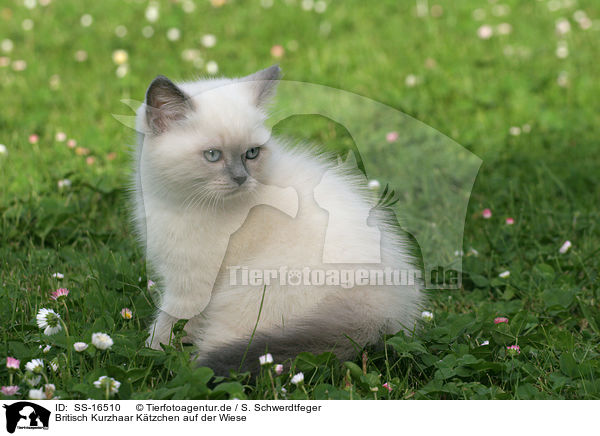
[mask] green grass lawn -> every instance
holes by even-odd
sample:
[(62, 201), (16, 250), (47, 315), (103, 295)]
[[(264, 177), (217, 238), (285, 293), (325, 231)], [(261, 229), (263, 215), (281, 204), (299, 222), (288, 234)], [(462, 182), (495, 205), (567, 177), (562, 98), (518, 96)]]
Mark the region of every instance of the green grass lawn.
[[(115, 398), (198, 399), (204, 398), (523, 399), (600, 399), (600, 208), (600, 6), (595, 0), (505, 1), (326, 1), (289, 0), (257, 1), (116, 1), (4, 0), (0, 5), (0, 160), (0, 362), (8, 355), (22, 361), (18, 372), (0, 366), (0, 386), (20, 385), (18, 399), (29, 396), (25, 362), (43, 358), (45, 367), (36, 387), (53, 383), (60, 398), (104, 398), (107, 393), (92, 384), (105, 374), (122, 383)], [(351, 362), (339, 362), (330, 355), (301, 354), (290, 371), (277, 376), (266, 371), (256, 380), (243, 373), (214, 378), (211, 370), (189, 364), (191, 349), (178, 342), (162, 351), (145, 349), (146, 329), (154, 310), (143, 253), (133, 237), (127, 206), (127, 188), (135, 133), (115, 119), (112, 114), (133, 115), (122, 99), (142, 100), (147, 85), (159, 73), (178, 81), (206, 75), (243, 76), (279, 61), (287, 80), (316, 83), (362, 95), (408, 114), (456, 141), (483, 160), (469, 202), (464, 232), (463, 284), (459, 290), (432, 291), (427, 308), (434, 315), (414, 337), (400, 333), (388, 339), (384, 350), (373, 350)], [(335, 149), (350, 142), (343, 128), (316, 115), (286, 121), (278, 128)], [(38, 309), (51, 308), (61, 315), (68, 330), (46, 337), (36, 324)], [(107, 332), (115, 342), (108, 351), (90, 348), (78, 354), (70, 344), (77, 341), (89, 343), (93, 332)], [(360, 150), (403, 169), (402, 153), (379, 156), (385, 133)], [(50, 299), (50, 293), (61, 286), (71, 291), (61, 302)], [(290, 378), (301, 370), (305, 383), (294, 386)], [(120, 317), (125, 306), (134, 312), (130, 321)], [(565, 254), (558, 251), (566, 240), (573, 244)], [(494, 324), (496, 317), (508, 317), (508, 323)], [(520, 353), (509, 352), (507, 346), (519, 345)], [(485, 208), (491, 209), (492, 218), (481, 217)], [(399, 129), (392, 125), (378, 127), (384, 131)]]

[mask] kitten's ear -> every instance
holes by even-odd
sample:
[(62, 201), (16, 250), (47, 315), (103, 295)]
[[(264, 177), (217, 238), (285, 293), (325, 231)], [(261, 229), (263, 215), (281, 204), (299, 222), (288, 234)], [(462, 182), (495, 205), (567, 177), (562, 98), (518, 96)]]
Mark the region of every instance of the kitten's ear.
[(281, 69), (277, 64), (266, 69), (259, 71), (244, 78), (241, 80), (249, 82), (251, 88), (252, 96), (256, 105), (261, 108), (268, 103), (271, 97), (275, 94), (276, 86), (278, 84), (281, 77)]
[(146, 95), (146, 119), (148, 126), (154, 134), (159, 134), (167, 130), (170, 122), (178, 120), (184, 119), (187, 113), (193, 109), (193, 104), (190, 98), (170, 80), (167, 77), (159, 75), (153, 80), (148, 89)]

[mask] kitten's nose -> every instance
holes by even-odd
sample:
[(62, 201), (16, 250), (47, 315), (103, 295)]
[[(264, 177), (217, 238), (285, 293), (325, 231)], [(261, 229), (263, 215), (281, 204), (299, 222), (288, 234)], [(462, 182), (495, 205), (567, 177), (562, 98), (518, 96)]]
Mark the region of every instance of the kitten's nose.
[(246, 180), (247, 178), (248, 177), (244, 175), (242, 176), (234, 176), (233, 179), (236, 182), (241, 186)]

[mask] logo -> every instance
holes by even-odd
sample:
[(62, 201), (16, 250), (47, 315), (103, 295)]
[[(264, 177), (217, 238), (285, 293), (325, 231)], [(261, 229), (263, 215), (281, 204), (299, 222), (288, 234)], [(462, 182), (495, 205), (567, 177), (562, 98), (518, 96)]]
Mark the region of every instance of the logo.
[(16, 428), (23, 429), (48, 429), (51, 412), (43, 407), (34, 403), (23, 401), (8, 405), (4, 405), (6, 417), (6, 428), (9, 433), (14, 433)]

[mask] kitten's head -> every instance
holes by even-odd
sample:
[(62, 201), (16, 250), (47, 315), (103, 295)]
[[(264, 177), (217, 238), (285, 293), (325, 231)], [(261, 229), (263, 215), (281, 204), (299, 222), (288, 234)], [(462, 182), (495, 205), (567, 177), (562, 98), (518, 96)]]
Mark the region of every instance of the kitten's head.
[(138, 116), (139, 128), (144, 133), (140, 163), (144, 179), (151, 181), (154, 190), (160, 190), (167, 195), (179, 198), (193, 205), (215, 203), (249, 194), (257, 187), (269, 155), (269, 145), (270, 131), (263, 125), (266, 118), (265, 107), (273, 94), (280, 75), (280, 68), (276, 65), (241, 79), (220, 79), (186, 83), (177, 85), (164, 76), (158, 76), (150, 85), (146, 94), (146, 101)]

